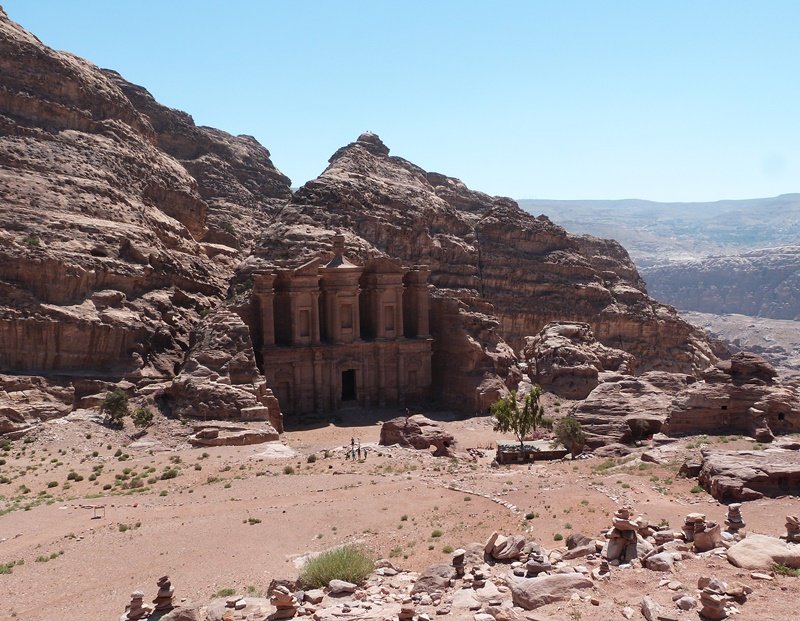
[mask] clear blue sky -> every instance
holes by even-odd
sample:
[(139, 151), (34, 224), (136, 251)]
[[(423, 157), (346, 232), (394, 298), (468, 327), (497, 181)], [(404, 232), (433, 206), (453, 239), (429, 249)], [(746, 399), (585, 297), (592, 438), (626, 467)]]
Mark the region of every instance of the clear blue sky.
[(0, 0), (9, 15), (53, 48), (71, 51), (146, 87), (161, 103), (190, 112), (197, 123), (253, 135), (271, 151), (274, 163), (298, 185), (320, 174), (332, 153), (367, 129), (379, 134), (393, 152), (425, 168), (458, 177), (477, 190), (520, 198), (644, 198), (656, 200), (707, 200), (767, 196), (800, 190), (800, 0), (783, 0), (484, 1), (456, 0), (262, 0)]

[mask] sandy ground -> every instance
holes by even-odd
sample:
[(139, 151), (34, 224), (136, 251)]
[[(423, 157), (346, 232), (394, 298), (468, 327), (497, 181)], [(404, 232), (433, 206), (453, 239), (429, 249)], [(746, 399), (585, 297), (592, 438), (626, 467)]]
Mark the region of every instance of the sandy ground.
[[(280, 443), (239, 447), (192, 448), (182, 440), (189, 430), (176, 422), (161, 420), (141, 438), (131, 439), (135, 430), (113, 431), (79, 415), (46, 424), (30, 442), (17, 441), (0, 454), (0, 474), (8, 479), (0, 488), (0, 564), (17, 563), (0, 578), (0, 618), (32, 621), (61, 619), (114, 620), (123, 612), (132, 590), (143, 588), (149, 598), (158, 577), (169, 573), (179, 599), (203, 603), (223, 589), (263, 594), (272, 578), (297, 577), (299, 556), (346, 542), (360, 542), (405, 569), (419, 571), (435, 562), (449, 562), (445, 547), (485, 541), (492, 531), (526, 534), (548, 548), (557, 547), (556, 534), (582, 533), (594, 537), (609, 527), (614, 508), (626, 502), (655, 523), (666, 520), (677, 530), (688, 512), (699, 511), (722, 522), (726, 509), (706, 494), (690, 492), (695, 483), (675, 476), (684, 456), (696, 454), (702, 441), (725, 448), (752, 447), (751, 439), (698, 438), (681, 440), (680, 454), (668, 465), (643, 464), (634, 457), (622, 464), (598, 458), (531, 465), (490, 467), (496, 435), (488, 418), (457, 420), (445, 413), (431, 412), (456, 436), (460, 449), (484, 448), (484, 457), (434, 458), (426, 452), (376, 446), (382, 421), (397, 413), (344, 412), (336, 422), (286, 433)], [(748, 574), (719, 559), (686, 561), (676, 578), (693, 590), (700, 574), (751, 584), (755, 589), (737, 619), (796, 620), (795, 602), (800, 594), (800, 579), (779, 577), (772, 583), (753, 583)], [(667, 605), (673, 592), (658, 586), (664, 574), (633, 569), (615, 571), (610, 582), (597, 585), (598, 607), (586, 602), (552, 604), (538, 611), (552, 619), (621, 619), (619, 609), (628, 604), (637, 610), (645, 593)], [(784, 515), (800, 513), (800, 499), (792, 497), (747, 503), (742, 510), (748, 530), (776, 536), (784, 532)], [(354, 437), (371, 450), (362, 464), (344, 460), (342, 450)], [(141, 488), (123, 489), (141, 474)], [(161, 478), (172, 469), (178, 472), (174, 478)], [(699, 618), (695, 611), (681, 618)]]

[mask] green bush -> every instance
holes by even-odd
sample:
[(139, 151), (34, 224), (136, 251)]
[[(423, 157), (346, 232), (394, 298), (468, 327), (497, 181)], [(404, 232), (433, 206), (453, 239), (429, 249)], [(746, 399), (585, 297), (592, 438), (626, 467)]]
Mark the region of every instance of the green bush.
[(323, 552), (317, 556), (307, 561), (298, 579), (305, 588), (321, 588), (328, 585), (331, 580), (338, 579), (358, 584), (362, 583), (370, 574), (374, 567), (374, 562), (371, 556), (364, 548), (354, 545), (347, 545)]
[(152, 412), (145, 408), (137, 408), (132, 415), (132, 420), (135, 426), (139, 428), (146, 428), (152, 425), (154, 416)]
[(125, 392), (119, 389), (107, 393), (101, 407), (101, 412), (105, 414), (106, 418), (106, 423), (111, 426), (121, 426), (123, 421), (124, 416), (129, 414), (128, 396)]

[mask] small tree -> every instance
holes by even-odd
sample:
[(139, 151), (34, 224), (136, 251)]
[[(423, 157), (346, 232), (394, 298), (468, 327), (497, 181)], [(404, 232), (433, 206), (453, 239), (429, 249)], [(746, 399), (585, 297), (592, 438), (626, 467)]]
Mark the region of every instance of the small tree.
[(567, 416), (558, 420), (554, 426), (554, 432), (556, 439), (553, 444), (559, 443), (569, 450), (573, 458), (583, 450), (586, 438), (580, 422), (574, 416)]
[(524, 439), (530, 432), (535, 430), (544, 417), (544, 408), (538, 403), (541, 395), (541, 388), (534, 385), (530, 392), (525, 396), (521, 408), (516, 391), (512, 391), (509, 395), (497, 401), (491, 406), (490, 410), (495, 419), (494, 429), (503, 433), (513, 432), (520, 443), (520, 449), (524, 452)]
[(121, 426), (124, 416), (129, 415), (128, 397), (126, 393), (120, 389), (116, 389), (107, 393), (101, 407), (101, 412), (105, 414), (106, 418), (106, 424), (113, 426)]

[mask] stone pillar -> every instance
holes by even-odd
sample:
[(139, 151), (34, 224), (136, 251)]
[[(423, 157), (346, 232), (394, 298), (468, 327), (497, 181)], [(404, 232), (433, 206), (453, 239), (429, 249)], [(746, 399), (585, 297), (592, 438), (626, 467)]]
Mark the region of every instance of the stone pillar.
[(338, 292), (331, 293), (333, 310), (332, 317), (332, 341), (339, 344), (342, 340), (341, 331), (341, 324), (340, 301)]
[(324, 411), (324, 397), (323, 388), (324, 384), (322, 360), (322, 356), (319, 351), (315, 351), (314, 354), (313, 370), (314, 376), (314, 405), (316, 413), (320, 413)]
[(258, 310), (260, 317), (262, 348), (271, 347), (275, 345), (274, 304), (274, 294), (273, 283), (275, 278), (275, 274), (257, 274), (255, 277), (254, 290), (254, 294), (258, 302)]
[(290, 341), (292, 345), (296, 345), (299, 341), (299, 336), (298, 332), (299, 326), (297, 304), (298, 292), (289, 290), (288, 295), (290, 303), (289, 309), (291, 337)]
[(376, 302), (373, 307), (373, 312), (376, 329), (376, 338), (381, 339), (385, 339), (384, 304), (384, 297), (385, 289), (381, 287), (375, 288), (374, 299)]
[(311, 293), (312, 304), (311, 311), (311, 318), (310, 335), (312, 344), (320, 344), (320, 328), (319, 305), (319, 291)]
[(395, 290), (395, 338), (402, 338), (404, 335), (403, 308), (403, 290), (402, 286), (398, 286)]

